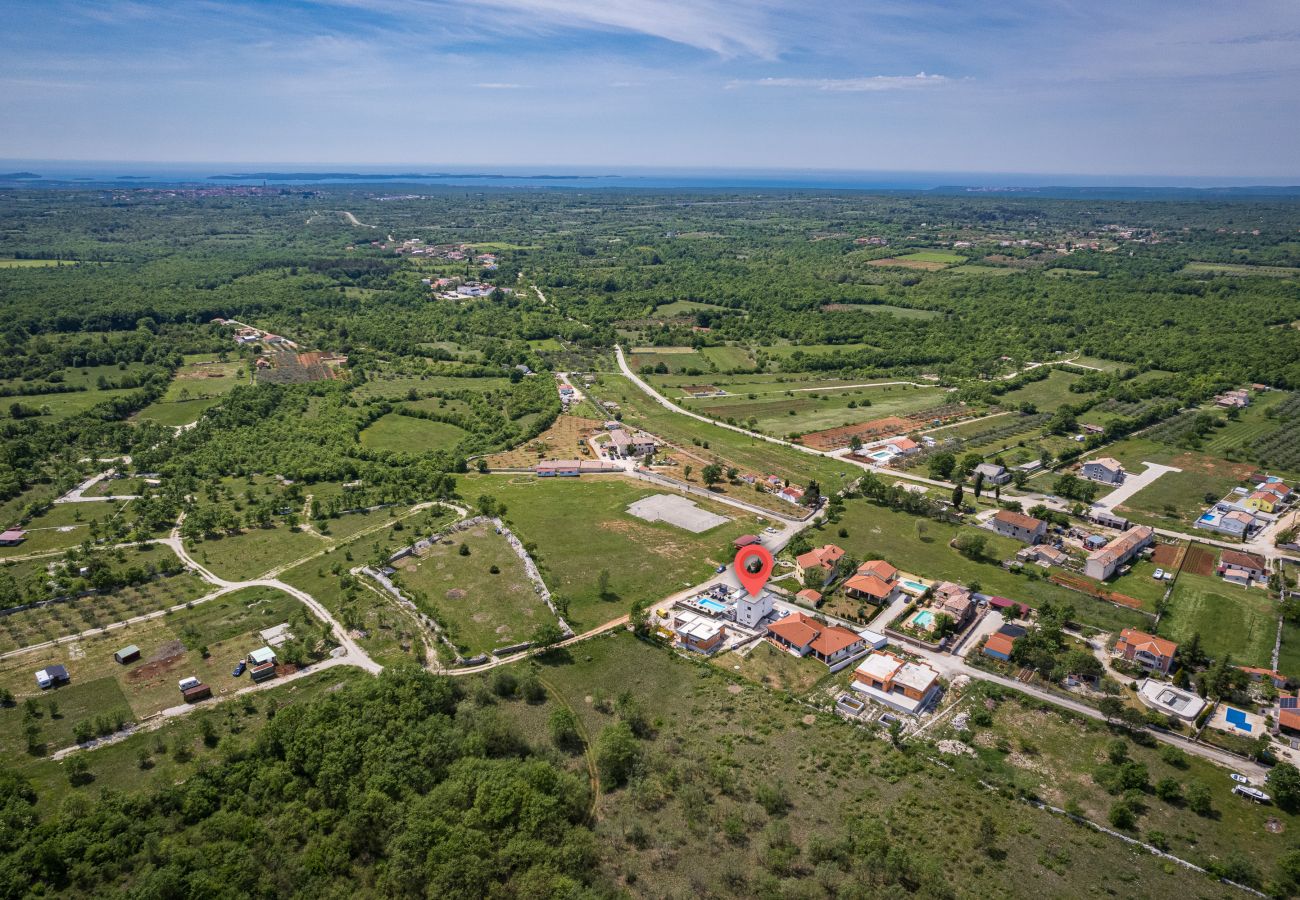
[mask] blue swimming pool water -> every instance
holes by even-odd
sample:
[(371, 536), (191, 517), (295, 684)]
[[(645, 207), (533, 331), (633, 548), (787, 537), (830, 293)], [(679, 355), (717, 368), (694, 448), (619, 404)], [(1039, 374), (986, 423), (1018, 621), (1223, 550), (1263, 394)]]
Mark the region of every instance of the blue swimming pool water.
[(912, 580), (906, 579), (900, 579), (900, 584), (907, 589), (918, 593), (922, 592), (926, 589), (924, 585)]
[(721, 613), (726, 611), (725, 605), (709, 598), (699, 598), (697, 601), (699, 605), (716, 613)]
[(932, 611), (928, 610), (922, 610), (913, 615), (913, 623), (920, 627), (929, 627), (933, 624), (934, 616)]
[(1200, 517), (1200, 521), (1205, 522), (1213, 522), (1216, 517), (1212, 514), (1205, 514)]
[(887, 451), (878, 451), (870, 454), (870, 458), (880, 461), (888, 460), (892, 458), (893, 454)]
[(1234, 708), (1227, 708), (1225, 715), (1225, 719), (1232, 725), (1240, 730), (1250, 733), (1253, 729), (1252, 725), (1247, 722), (1245, 712)]

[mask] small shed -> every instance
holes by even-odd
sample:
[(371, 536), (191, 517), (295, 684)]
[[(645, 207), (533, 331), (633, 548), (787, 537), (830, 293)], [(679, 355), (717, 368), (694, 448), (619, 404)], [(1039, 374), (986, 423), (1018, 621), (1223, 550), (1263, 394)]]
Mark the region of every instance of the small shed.
[(274, 664), (276, 657), (274, 650), (266, 645), (251, 652), (248, 657), (249, 664), (255, 667), (267, 664)]
[(26, 531), (19, 529), (7, 529), (0, 533), (0, 546), (14, 546), (22, 543), (26, 535)]
[(211, 697), (211, 690), (209, 686), (201, 682), (198, 682), (185, 689), (181, 692), (186, 703), (194, 703)]
[(125, 664), (138, 660), (141, 656), (141, 652), (139, 647), (135, 645), (129, 645), (113, 653), (116, 663)]
[(250, 676), (254, 682), (261, 682), (276, 676), (274, 661), (255, 666), (250, 669)]

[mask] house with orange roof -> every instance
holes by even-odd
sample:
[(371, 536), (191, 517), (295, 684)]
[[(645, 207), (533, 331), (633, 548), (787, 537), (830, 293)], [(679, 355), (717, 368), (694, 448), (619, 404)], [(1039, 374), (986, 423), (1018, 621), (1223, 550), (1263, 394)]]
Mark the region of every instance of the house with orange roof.
[(899, 570), (885, 560), (871, 560), (860, 564), (855, 573), (859, 575), (873, 575), (888, 583), (893, 583), (898, 579)]
[(1267, 490), (1256, 490), (1247, 497), (1241, 504), (1245, 507), (1253, 511), (1272, 514), (1280, 501), (1277, 494)]
[(798, 656), (813, 656), (829, 666), (848, 658), (864, 649), (865, 641), (861, 636), (850, 630), (837, 625), (829, 625), (803, 613), (795, 612), (767, 626), (767, 636), (778, 646)]
[(1168, 674), (1178, 648), (1177, 644), (1166, 639), (1130, 628), (1123, 629), (1114, 649), (1115, 654), (1121, 656), (1128, 661), (1136, 663), (1151, 671)]
[(928, 706), (940, 692), (939, 673), (927, 663), (910, 661), (884, 650), (876, 650), (869, 654), (854, 671), (852, 688), (883, 704), (908, 714), (916, 714)]
[(884, 580), (873, 573), (864, 574), (858, 573), (844, 581), (844, 590), (847, 595), (856, 599), (863, 599), (875, 604), (884, 605), (889, 603), (893, 598), (896, 592), (896, 586)]
[(1086, 559), (1084, 573), (1087, 577), (1100, 581), (1104, 581), (1112, 576), (1115, 571), (1135, 557), (1144, 549), (1154, 542), (1154, 529), (1149, 526), (1138, 526), (1123, 533), (1100, 549), (1093, 552)]
[(1268, 565), (1266, 560), (1260, 555), (1231, 549), (1223, 549), (1220, 554), (1218, 569), (1219, 573), (1225, 576), (1228, 571), (1235, 569), (1245, 573), (1248, 578), (1260, 581), (1267, 581), (1269, 574)]
[(796, 557), (795, 575), (801, 582), (806, 580), (809, 572), (815, 572), (824, 579), (829, 577), (834, 571), (839, 561), (845, 554), (844, 549), (832, 544), (827, 544), (822, 547), (813, 549)]

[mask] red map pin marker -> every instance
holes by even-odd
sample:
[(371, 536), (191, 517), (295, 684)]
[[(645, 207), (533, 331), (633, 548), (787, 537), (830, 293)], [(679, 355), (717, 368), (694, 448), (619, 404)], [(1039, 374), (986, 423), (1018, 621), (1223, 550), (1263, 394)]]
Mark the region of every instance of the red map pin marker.
[(757, 597), (765, 586), (772, 572), (774, 561), (770, 552), (759, 544), (751, 544), (739, 550), (734, 561), (734, 567), (737, 578), (751, 596)]

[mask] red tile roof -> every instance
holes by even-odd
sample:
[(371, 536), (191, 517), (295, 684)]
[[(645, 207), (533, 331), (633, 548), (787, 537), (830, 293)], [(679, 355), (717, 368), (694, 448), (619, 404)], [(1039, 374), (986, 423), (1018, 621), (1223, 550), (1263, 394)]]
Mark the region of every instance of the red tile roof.
[(820, 548), (813, 549), (797, 557), (797, 562), (800, 568), (806, 569), (815, 567), (830, 568), (844, 556), (845, 552), (842, 548), (832, 544), (828, 544)]
[(816, 590), (810, 589), (805, 589), (798, 592), (795, 596), (798, 598), (814, 604), (820, 603), (822, 599), (822, 594)]
[(1021, 528), (1032, 532), (1044, 525), (1043, 521), (1034, 517), (1013, 511), (1004, 509), (999, 511), (994, 515), (995, 520), (1009, 525), (1013, 527)]
[(801, 613), (793, 613), (782, 620), (769, 624), (766, 629), (794, 646), (802, 648), (810, 645), (820, 632), (820, 627), (815, 627), (818, 623)]
[(1001, 633), (995, 633), (987, 639), (985, 646), (985, 651), (992, 652), (997, 652), (1009, 657), (1013, 647), (1014, 640), (1011, 636)]
[(891, 581), (897, 577), (899, 570), (884, 560), (871, 560), (859, 566), (856, 573), (858, 575), (873, 575), (885, 581)]
[(892, 590), (891, 586), (885, 581), (873, 574), (864, 575), (858, 574), (846, 580), (843, 586), (847, 589), (866, 594), (874, 598), (883, 599), (888, 597)]
[(863, 642), (862, 638), (854, 632), (839, 626), (827, 626), (812, 644), (812, 649), (824, 656), (830, 656), (841, 651), (846, 648)]
[(1120, 642), (1134, 647), (1136, 651), (1145, 651), (1157, 656), (1167, 658), (1172, 658), (1176, 652), (1178, 645), (1171, 641), (1130, 628), (1125, 628), (1120, 635)]

